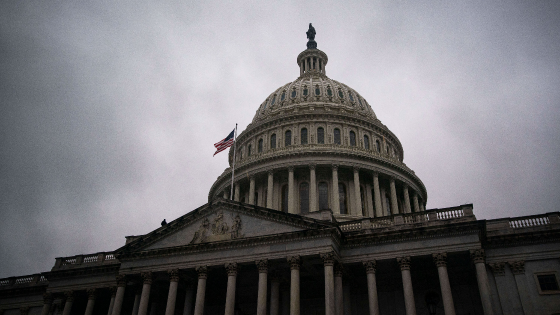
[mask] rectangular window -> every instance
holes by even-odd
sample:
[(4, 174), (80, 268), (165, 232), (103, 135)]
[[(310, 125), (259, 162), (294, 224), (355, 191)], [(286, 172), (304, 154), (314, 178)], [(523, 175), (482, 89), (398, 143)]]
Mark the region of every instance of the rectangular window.
[(540, 287), (541, 291), (555, 291), (559, 290), (559, 286), (555, 274), (544, 274), (542, 275), (537, 275), (537, 277)]

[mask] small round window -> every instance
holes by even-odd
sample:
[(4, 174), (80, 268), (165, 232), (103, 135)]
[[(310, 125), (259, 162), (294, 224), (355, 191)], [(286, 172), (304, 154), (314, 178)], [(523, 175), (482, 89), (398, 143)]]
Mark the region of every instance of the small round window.
[(343, 99), (344, 95), (341, 89), (340, 91), (339, 89), (338, 94), (341, 99), (342, 97)]

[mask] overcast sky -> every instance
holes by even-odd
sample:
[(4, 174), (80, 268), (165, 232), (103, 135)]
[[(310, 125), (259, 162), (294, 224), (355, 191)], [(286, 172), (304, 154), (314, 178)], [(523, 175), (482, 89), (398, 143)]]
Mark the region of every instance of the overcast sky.
[(415, 171), (428, 189), (428, 208), (443, 208), (472, 202), (478, 219), (538, 214), (560, 210), (560, 1), (297, 1), (262, 5), (260, 1), (25, 1), (0, 1), (0, 278), (49, 271), (57, 257), (114, 250), (124, 244), (126, 235), (145, 234), (158, 227), (164, 218), (170, 221), (206, 203), (210, 186), (227, 166), (227, 152), (213, 157), (213, 144), (227, 135), (237, 123), (243, 131), (264, 99), (280, 86), (296, 79), (299, 74), (296, 57), (305, 47), (309, 21), (316, 27), (318, 47), (328, 55), (327, 75), (356, 89), (371, 105), (380, 120), (398, 136), (404, 148), (404, 162)]

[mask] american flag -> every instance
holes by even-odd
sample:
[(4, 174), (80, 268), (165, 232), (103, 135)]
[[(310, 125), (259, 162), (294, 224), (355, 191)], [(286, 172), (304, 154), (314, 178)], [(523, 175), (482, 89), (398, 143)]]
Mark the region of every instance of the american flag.
[(226, 149), (231, 146), (234, 142), (234, 136), (235, 128), (228, 136), (217, 143), (214, 144), (217, 150), (214, 154), (215, 155), (220, 152)]

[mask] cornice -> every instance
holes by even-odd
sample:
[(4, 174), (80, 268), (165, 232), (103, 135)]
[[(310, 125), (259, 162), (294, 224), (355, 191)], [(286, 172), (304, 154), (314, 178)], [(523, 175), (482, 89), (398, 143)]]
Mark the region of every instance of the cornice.
[(499, 235), (487, 236), (484, 241), (484, 247), (490, 249), (495, 248), (510, 247), (524, 245), (531, 245), (555, 242), (560, 242), (560, 225), (558, 225), (552, 229), (540, 230), (533, 230), (525, 232), (517, 231), (511, 233)]
[(110, 273), (115, 273), (119, 270), (121, 263), (115, 263), (108, 265), (101, 265), (93, 266), (83, 265), (83, 267), (77, 267), (70, 269), (52, 271), (42, 274), (50, 281), (56, 280), (58, 279), (78, 276), (89, 275), (96, 275)]

